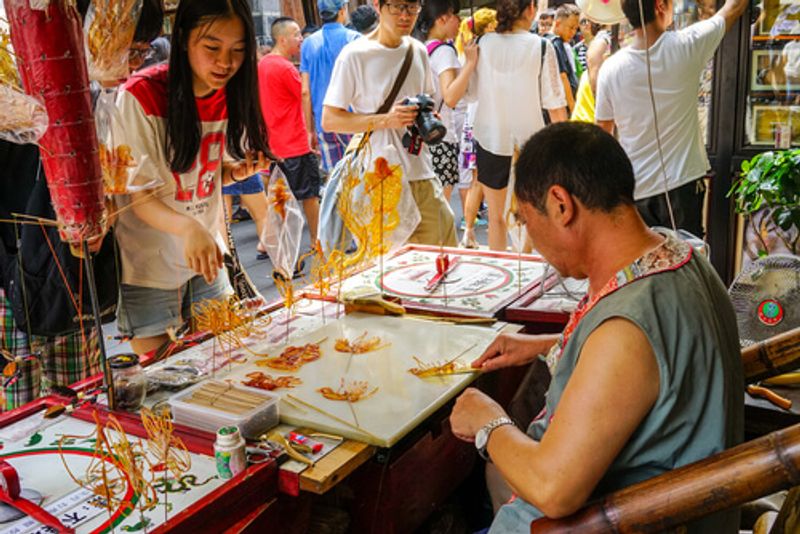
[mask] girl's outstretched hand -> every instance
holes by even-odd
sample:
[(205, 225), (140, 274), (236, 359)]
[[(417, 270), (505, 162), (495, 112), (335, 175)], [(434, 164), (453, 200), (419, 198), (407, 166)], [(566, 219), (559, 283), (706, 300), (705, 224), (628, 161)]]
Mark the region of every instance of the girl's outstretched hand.
[(266, 171), (269, 167), (270, 163), (270, 159), (265, 156), (263, 152), (259, 151), (255, 153), (248, 151), (245, 156), (245, 160), (231, 164), (230, 170), (232, 180), (237, 181), (242, 181), (255, 174), (261, 171)]

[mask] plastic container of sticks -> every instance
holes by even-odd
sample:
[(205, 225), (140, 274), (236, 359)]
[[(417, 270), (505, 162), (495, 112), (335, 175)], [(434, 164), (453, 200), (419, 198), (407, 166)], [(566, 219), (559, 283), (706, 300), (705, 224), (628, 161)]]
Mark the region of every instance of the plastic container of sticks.
[(268, 391), (209, 379), (201, 382), (171, 398), (169, 402), (175, 422), (181, 424), (215, 433), (220, 427), (234, 425), (238, 427), (242, 436), (248, 439), (255, 440), (262, 434), (279, 423), (279, 396)]

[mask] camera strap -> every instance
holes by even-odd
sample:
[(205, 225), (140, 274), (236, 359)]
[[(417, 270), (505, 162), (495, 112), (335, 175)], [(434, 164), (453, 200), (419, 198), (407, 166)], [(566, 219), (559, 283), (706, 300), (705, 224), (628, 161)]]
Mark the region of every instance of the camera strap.
[(401, 87), (405, 81), (411, 65), (413, 57), (413, 43), (409, 43), (405, 58), (397, 77), (386, 99), (376, 113), (379, 114), (387, 113), (391, 108), (394, 101), (396, 99)]
[[(413, 43), (409, 43), (402, 66), (388, 95), (384, 102), (375, 113), (378, 114), (383, 114), (389, 111), (407, 77), (413, 58)], [(346, 153), (350, 153), (357, 154), (361, 149), (369, 140), (372, 131), (368, 131), (363, 134), (355, 134), (349, 144)]]

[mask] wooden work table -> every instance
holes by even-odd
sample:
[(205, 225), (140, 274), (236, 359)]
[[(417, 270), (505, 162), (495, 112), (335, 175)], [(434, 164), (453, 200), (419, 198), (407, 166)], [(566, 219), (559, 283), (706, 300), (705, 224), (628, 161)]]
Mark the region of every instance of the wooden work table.
[[(280, 495), (242, 519), (235, 529), (240, 532), (262, 532), (277, 529), (286, 534), (313, 531), (314, 521), (320, 521), (319, 515), (329, 502), (335, 501), (347, 518), (348, 532), (389, 534), (411, 532), (420, 527), (430, 515), (441, 506), (470, 475), (479, 461), (474, 445), (457, 439), (450, 430), (448, 418), (454, 401), (451, 401), (430, 416), (399, 442), (390, 448), (379, 448), (348, 439), (314, 466), (297, 475), (281, 470), (279, 474)], [(527, 368), (512, 368), (482, 376), (473, 384), (507, 407)]]

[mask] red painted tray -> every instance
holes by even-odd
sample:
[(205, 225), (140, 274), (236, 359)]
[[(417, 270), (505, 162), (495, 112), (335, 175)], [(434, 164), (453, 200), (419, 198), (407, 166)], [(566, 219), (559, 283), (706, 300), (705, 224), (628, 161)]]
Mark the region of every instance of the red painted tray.
[[(243, 515), (274, 499), (277, 493), (277, 467), (274, 461), (253, 465), (230, 481), (218, 480), (213, 457), (207, 457), (212, 448), (211, 435), (176, 426), (176, 434), (180, 436), (193, 456), (193, 465), (189, 473), (178, 480), (166, 480), (159, 491), (159, 503), (153, 514), (140, 516), (138, 508), (126, 513), (121, 507), (101, 514), (91, 507), (81, 489), (69, 477), (59, 455), (56, 438), (66, 433), (86, 435), (86, 428), (94, 426), (92, 414), (96, 407), (86, 405), (69, 416), (61, 416), (53, 425), (42, 428), (19, 429), (26, 421), (35, 426), (45, 408), (64, 401), (59, 397), (52, 396), (40, 399), (12, 411), (0, 415), (0, 433), (4, 433), (0, 444), (0, 458), (7, 460), (20, 474), (23, 486), (27, 483), (46, 497), (42, 505), (59, 511), (55, 514), (65, 525), (74, 525), (77, 532), (106, 532), (113, 530), (159, 532), (201, 532), (222, 531)], [(76, 439), (63, 449), (76, 470), (93, 455), (93, 445), (90, 440)], [(127, 435), (141, 437), (146, 435), (137, 416), (122, 413), (116, 414)], [(19, 431), (10, 440), (6, 435), (14, 424)], [(165, 521), (164, 515), (165, 504), (175, 508)], [(128, 485), (129, 496), (134, 502), (137, 496)], [(0, 524), (0, 532), (12, 525)], [(105, 412), (98, 408), (101, 417), (108, 417)], [(83, 420), (92, 420), (92, 425), (84, 424)]]

